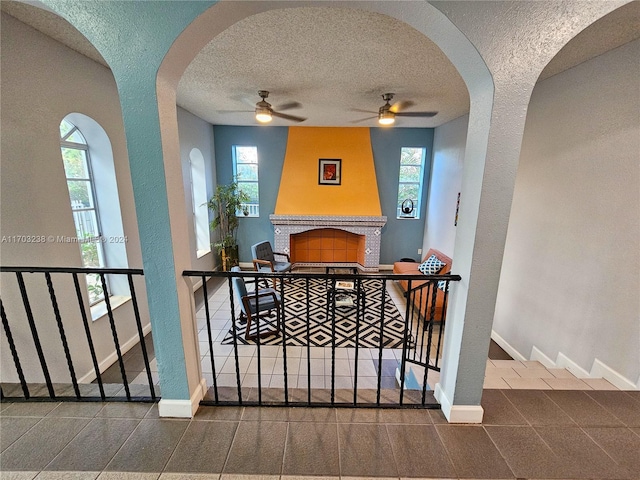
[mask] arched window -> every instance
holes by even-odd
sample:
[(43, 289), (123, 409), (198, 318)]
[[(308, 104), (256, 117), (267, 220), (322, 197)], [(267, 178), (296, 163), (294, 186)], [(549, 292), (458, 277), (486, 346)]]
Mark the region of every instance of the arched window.
[[(111, 143), (105, 131), (96, 121), (85, 115), (78, 113), (70, 113), (60, 123), (60, 145), (71, 205), (83, 266), (101, 268), (128, 268), (126, 248), (127, 238), (124, 233)], [(108, 292), (104, 292), (98, 275), (86, 275), (89, 302), (92, 307), (92, 316), (96, 319), (102, 315), (103, 305), (99, 303), (104, 299), (105, 293), (113, 297), (112, 306), (129, 298), (129, 292), (126, 278), (122, 275), (106, 276)]]
[[(63, 120), (60, 125), (61, 149), (64, 166), (78, 242), (81, 252), (83, 267), (106, 267), (105, 253), (102, 247), (102, 230), (100, 224), (100, 218), (92, 169), (89, 150), (86, 140), (78, 128), (67, 120)], [(100, 281), (97, 275), (87, 275), (87, 282), (90, 304), (92, 305), (104, 299), (104, 292)]]
[(205, 161), (202, 152), (197, 148), (193, 148), (189, 154), (191, 183), (192, 204), (197, 255), (198, 259), (211, 251), (211, 247), (209, 231), (209, 221), (207, 203)]

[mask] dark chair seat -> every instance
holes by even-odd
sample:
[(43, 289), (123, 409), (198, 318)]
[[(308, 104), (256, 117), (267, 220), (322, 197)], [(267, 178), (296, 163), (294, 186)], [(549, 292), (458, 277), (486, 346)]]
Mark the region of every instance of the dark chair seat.
[[(233, 276), (232, 281), (233, 291), (241, 311), (241, 318), (243, 315), (247, 319), (245, 335), (245, 339), (252, 339), (258, 337), (265, 337), (279, 334), (281, 326), (280, 310), (281, 298), (279, 294), (272, 288), (257, 288), (257, 291), (248, 291), (244, 278)], [(259, 320), (265, 316), (270, 316), (272, 310), (276, 310), (277, 322), (276, 330), (268, 329), (261, 331)], [(258, 333), (252, 335), (251, 330), (252, 321), (256, 323)], [(231, 272), (241, 272), (240, 267), (232, 267)]]
[[(283, 273), (291, 271), (292, 265), (288, 254), (273, 251), (270, 242), (264, 241), (251, 246), (251, 250), (253, 258), (253, 263), (255, 271), (265, 273)], [(273, 279), (273, 287), (275, 288), (277, 280)], [(281, 260), (276, 260), (276, 256), (281, 257)]]

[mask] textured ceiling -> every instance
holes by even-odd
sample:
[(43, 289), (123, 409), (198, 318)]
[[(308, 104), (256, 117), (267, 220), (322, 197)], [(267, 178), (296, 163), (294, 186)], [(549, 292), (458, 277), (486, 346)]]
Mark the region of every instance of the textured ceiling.
[[(439, 111), (434, 118), (399, 118), (395, 125), (405, 127), (431, 127), (439, 125), (468, 112), (468, 93), (462, 80), (446, 57), (430, 40), (402, 22), (380, 14), (339, 8), (295, 8), (262, 13), (240, 21), (212, 40), (190, 64), (179, 84), (177, 99), (179, 105), (213, 124), (254, 125), (253, 106), (259, 99), (257, 91), (263, 89), (271, 92), (268, 100), (275, 106), (293, 101), (301, 102), (302, 108), (285, 111), (293, 115), (307, 117), (307, 121), (294, 125), (377, 126), (375, 119), (357, 123), (351, 122), (369, 116), (351, 109), (376, 110), (384, 103), (379, 95), (388, 92), (396, 93), (395, 100), (415, 102), (408, 111)], [(640, 2), (635, 1), (618, 9), (586, 29), (569, 42), (547, 66), (540, 76), (542, 80), (640, 37)], [(0, 4), (3, 11), (84, 55), (106, 66), (106, 62), (93, 46), (71, 25), (51, 12), (20, 2), (3, 0)], [(275, 118), (272, 125), (291, 125), (295, 123)], [(246, 112), (227, 113), (234, 110)]]
[[(190, 111), (214, 124), (254, 124), (252, 111), (244, 113), (225, 113), (234, 110), (252, 110), (252, 105), (259, 100), (257, 89), (270, 90), (269, 100), (274, 106), (291, 101), (298, 101), (304, 106), (289, 113), (309, 118), (301, 125), (322, 126), (353, 126), (351, 122), (371, 115), (349, 110), (354, 108), (375, 111), (384, 104), (381, 95), (387, 92), (396, 93), (395, 101), (412, 100), (415, 104), (410, 111), (439, 111), (434, 118), (401, 118), (395, 124), (406, 127), (435, 126), (467, 113), (469, 106), (469, 98), (464, 82), (451, 63), (438, 47), (425, 36), (398, 20), (379, 14), (347, 9), (327, 8), (294, 8), (262, 13), (240, 21), (213, 39), (196, 57), (184, 73), (178, 89), (178, 103)], [(373, 119), (356, 125), (375, 125), (377, 120)], [(278, 120), (274, 124), (289, 125), (288, 121)]]

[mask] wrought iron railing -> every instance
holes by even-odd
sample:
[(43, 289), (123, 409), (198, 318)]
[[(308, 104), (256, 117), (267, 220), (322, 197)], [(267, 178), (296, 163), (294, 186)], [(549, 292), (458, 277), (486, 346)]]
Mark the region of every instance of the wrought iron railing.
[[(2, 399), (20, 400), (45, 399), (84, 401), (154, 401), (158, 399), (150, 368), (150, 355), (147, 349), (134, 278), (143, 276), (143, 271), (139, 269), (96, 268), (18, 267), (0, 267), (2, 275), (2, 297), (0, 301), (0, 310), (5, 342), (10, 351), (12, 361), (3, 361), (1, 373), (0, 392)], [(114, 344), (107, 348), (111, 357), (115, 353), (120, 383), (107, 385), (103, 380), (104, 366), (99, 366), (106, 352), (98, 356), (90, 315), (91, 311), (85, 300), (84, 275), (96, 275), (105, 294), (103, 306), (109, 323), (108, 331)], [(148, 384), (145, 388), (149, 391), (132, 392), (130, 380), (127, 375), (117, 323), (128, 322), (135, 321), (135, 330), (130, 324), (127, 329), (137, 333), (137, 341), (127, 343), (140, 349)], [(115, 319), (111, 298), (108, 293), (107, 276), (113, 279), (126, 277), (133, 318)], [(52, 379), (51, 368), (65, 363), (68, 371), (68, 380), (64, 380), (60, 372), (56, 372), (56, 379)], [(90, 356), (90, 370), (79, 380), (77, 371), (77, 363), (86, 364)], [(61, 309), (70, 315), (71, 303), (76, 303), (74, 321), (65, 322)], [(5, 303), (8, 296), (12, 302), (11, 315), (6, 312)], [(78, 330), (80, 322), (84, 331), (84, 348), (79, 340), (83, 336)], [(32, 355), (35, 350), (37, 358), (35, 363)], [(43, 343), (42, 331), (46, 337)], [(57, 334), (58, 339), (51, 338)]]
[[(226, 279), (225, 293), (230, 305), (230, 328), (226, 338), (214, 340), (211, 311), (205, 301), (205, 316), (211, 378), (211, 386), (201, 405), (259, 405), (361, 407), (374, 406), (384, 408), (411, 407), (438, 408), (429, 383), (429, 372), (440, 372), (439, 359), (442, 349), (447, 297), (450, 283), (461, 280), (458, 275), (426, 275), (286, 273), (184, 271), (183, 276), (201, 278), (207, 299), (207, 281), (212, 278)], [(253, 314), (253, 326), (247, 327), (241, 311), (250, 309), (252, 302), (257, 305), (265, 292), (254, 289), (241, 300), (233, 279), (241, 279), (268, 288), (276, 278), (278, 286), (268, 294), (279, 296), (278, 315), (263, 313)], [(327, 355), (329, 375), (323, 370), (321, 374), (327, 381), (320, 387), (314, 386), (312, 379), (314, 372), (312, 353), (314, 345), (322, 347)], [(281, 386), (265, 385), (263, 366), (267, 360), (262, 351), (275, 345), (280, 349), (274, 366), (270, 364), (268, 376), (282, 376)], [(395, 305), (387, 293), (391, 284), (400, 279), (408, 282), (400, 315), (394, 313)], [(225, 362), (233, 362), (234, 381), (220, 384), (221, 365), (216, 365), (216, 358), (224, 357), (225, 343), (232, 346), (232, 352)], [(242, 344), (252, 345), (256, 367), (252, 370), (243, 369), (238, 347), (248, 348)], [(389, 384), (383, 363), (390, 357), (390, 349), (398, 355), (394, 386)], [(336, 368), (339, 362), (344, 366), (346, 357), (351, 370), (349, 388), (337, 384)], [(305, 375), (298, 375), (294, 386), (290, 369), (297, 363)], [(363, 375), (358, 369), (374, 365), (375, 374)], [(351, 300), (344, 303), (336, 300), (345, 293)], [(243, 331), (254, 332), (250, 341), (242, 336)], [(280, 320), (278, 335), (261, 336), (276, 329)], [(359, 360), (369, 356), (373, 362), (362, 364)], [(247, 382), (248, 375), (253, 375), (257, 381)], [(412, 367), (416, 368), (420, 375), (413, 374)], [(393, 330), (398, 334), (394, 339), (391, 334)], [(322, 332), (315, 338), (313, 332)], [(293, 356), (294, 350), (302, 355)]]
[[(449, 283), (461, 280), (458, 275), (425, 275), (354, 274), (347, 270), (345, 274), (299, 273), (276, 274), (249, 272), (184, 271), (183, 276), (202, 279), (208, 353), (204, 356), (211, 369), (210, 388), (202, 403), (208, 405), (271, 405), (413, 407), (438, 407), (432, 393), (432, 372), (439, 372)], [(151, 326), (141, 316), (135, 284), (144, 275), (141, 269), (118, 269), (21, 267), (0, 267), (2, 286), (0, 310), (4, 336), (0, 388), (1, 399), (20, 400), (124, 401), (158, 401), (159, 389), (150, 366), (155, 358), (145, 330)], [(260, 316), (248, 330), (240, 312), (257, 299), (258, 292), (249, 293), (245, 305), (234, 295), (233, 280), (253, 281), (267, 289), (275, 279), (277, 287), (272, 293), (279, 296), (280, 330), (278, 335), (260, 336), (277, 323), (277, 317)], [(95, 274), (107, 292), (107, 276), (128, 286), (130, 306), (114, 314), (111, 296), (106, 295), (101, 331), (97, 332), (88, 307), (82, 276)], [(211, 296), (209, 280), (215, 278), (223, 284), (217, 296), (229, 305), (221, 312), (230, 327), (225, 338), (215, 338), (212, 326), (213, 316), (207, 300)], [(143, 369), (134, 383), (125, 356), (129, 347), (141, 356)], [(241, 360), (240, 348), (255, 350), (255, 382), (248, 381), (250, 371)], [(228, 356), (225, 367), (234, 381), (220, 382), (222, 365), (216, 365), (216, 360)], [(263, 374), (268, 368), (272, 377), (282, 377), (282, 385), (264, 384)], [(392, 297), (401, 298), (396, 282), (402, 280), (407, 282), (405, 298), (395, 303)], [(275, 362), (264, 353), (275, 348), (279, 351)], [(258, 334), (248, 340), (244, 336), (247, 331)], [(322, 352), (322, 362), (313, 356)], [(96, 333), (104, 337), (96, 343)], [(321, 385), (314, 384), (321, 377)]]

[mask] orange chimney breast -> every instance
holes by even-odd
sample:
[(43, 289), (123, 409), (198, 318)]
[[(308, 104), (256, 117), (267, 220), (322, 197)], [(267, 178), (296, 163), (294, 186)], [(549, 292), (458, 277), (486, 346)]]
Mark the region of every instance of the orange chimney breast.
[[(349, 128), (329, 127), (290, 127), (281, 180), (275, 210), (275, 215), (297, 215), (382, 216), (369, 129), (362, 127)], [(340, 185), (319, 184), (319, 159), (341, 159)]]

